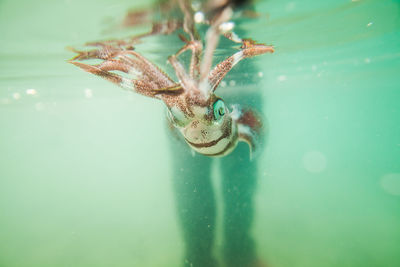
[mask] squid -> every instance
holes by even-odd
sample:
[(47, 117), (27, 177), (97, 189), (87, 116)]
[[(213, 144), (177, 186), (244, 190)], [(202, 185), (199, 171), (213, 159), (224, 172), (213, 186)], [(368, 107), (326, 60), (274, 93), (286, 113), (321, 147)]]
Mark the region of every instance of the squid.
[[(257, 150), (262, 132), (262, 121), (255, 111), (248, 108), (244, 109), (236, 104), (228, 106), (222, 98), (216, 95), (216, 91), (220, 83), (228, 72), (238, 63), (242, 60), (274, 51), (273, 46), (257, 43), (250, 39), (241, 39), (230, 32), (224, 32), (224, 27), (233, 12), (228, 6), (219, 12), (213, 19), (205, 35), (205, 47), (195, 28), (194, 13), (186, 1), (179, 1), (184, 17), (182, 27), (188, 38), (184, 34), (179, 35), (184, 44), (178, 52), (168, 57), (168, 61), (174, 70), (179, 81), (174, 81), (161, 69), (135, 50), (134, 45), (123, 41), (110, 41), (94, 43), (90, 46), (96, 46), (96, 50), (86, 51), (72, 50), (78, 54), (69, 62), (85, 71), (101, 77), (123, 88), (145, 96), (161, 100), (167, 108), (167, 116), (173, 128), (177, 130), (192, 150), (207, 156), (225, 156), (232, 152), (240, 141), (246, 142), (249, 146), (251, 154)], [(241, 44), (239, 51), (212, 67), (212, 59), (221, 34), (233, 41)], [(178, 56), (187, 51), (192, 52), (188, 69), (185, 68)], [(87, 59), (95, 59), (102, 60), (99, 64), (88, 64), (81, 62)]]

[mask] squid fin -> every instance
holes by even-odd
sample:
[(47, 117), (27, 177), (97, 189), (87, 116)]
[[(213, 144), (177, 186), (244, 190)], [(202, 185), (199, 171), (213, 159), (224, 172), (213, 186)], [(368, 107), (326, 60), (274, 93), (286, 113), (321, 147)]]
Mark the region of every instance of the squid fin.
[(241, 110), (239, 106), (235, 106), (234, 112), (237, 112), (237, 117), (233, 119), (235, 119), (238, 125), (238, 129), (239, 141), (245, 142), (249, 145), (250, 153), (250, 158), (251, 160), (257, 157), (260, 153), (262, 149), (262, 142), (264, 135), (263, 123), (260, 115), (253, 110), (249, 108), (242, 108)]

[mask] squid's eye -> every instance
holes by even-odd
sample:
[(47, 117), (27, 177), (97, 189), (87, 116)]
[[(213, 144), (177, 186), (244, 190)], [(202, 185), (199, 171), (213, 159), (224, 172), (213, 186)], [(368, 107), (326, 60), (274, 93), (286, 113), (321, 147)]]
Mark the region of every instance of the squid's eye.
[(219, 121), (225, 114), (225, 105), (223, 100), (219, 99), (213, 104), (213, 111), (215, 120)]

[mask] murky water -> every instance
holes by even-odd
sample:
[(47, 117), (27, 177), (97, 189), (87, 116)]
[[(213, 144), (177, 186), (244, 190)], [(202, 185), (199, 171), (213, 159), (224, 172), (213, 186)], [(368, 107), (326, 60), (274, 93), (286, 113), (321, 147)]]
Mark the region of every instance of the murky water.
[[(110, 30), (130, 7), (142, 7), (143, 4), (126, 0), (114, 1), (109, 0), (21, 1), (2, 0), (0, 7), (0, 266), (179, 266), (183, 261), (184, 246), (176, 211), (172, 178), (171, 139), (166, 133), (163, 106), (156, 101), (121, 90), (109, 83), (83, 72), (65, 61), (73, 56), (65, 47), (90, 41), (131, 34), (136, 31)], [(255, 59), (264, 104), (263, 113), (268, 119), (269, 134), (268, 143), (259, 161), (252, 232), (259, 258), (270, 266), (400, 266), (400, 230), (400, 5), (398, 1), (271, 1), (257, 1), (255, 10), (263, 15), (254, 21), (246, 21), (241, 24), (251, 38), (276, 45), (276, 52)], [(212, 169), (217, 215), (215, 255), (221, 260), (223, 208), (219, 167), (225, 161), (215, 160), (217, 164)], [(174, 47), (161, 47), (160, 41), (154, 40), (141, 49), (149, 58), (163, 64), (168, 50), (175, 51)], [(245, 68), (241, 74), (227, 76), (225, 92), (245, 90)]]

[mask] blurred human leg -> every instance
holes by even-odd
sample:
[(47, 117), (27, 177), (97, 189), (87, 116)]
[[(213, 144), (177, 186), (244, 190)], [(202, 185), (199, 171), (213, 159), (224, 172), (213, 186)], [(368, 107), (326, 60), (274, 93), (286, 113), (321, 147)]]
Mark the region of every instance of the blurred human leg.
[(173, 183), (175, 194), (178, 218), (180, 223), (185, 247), (184, 260), (184, 266), (197, 267), (212, 267), (217, 266), (213, 254), (213, 248), (215, 228), (215, 204), (214, 191), (212, 187), (210, 173), (212, 158), (207, 157), (197, 154), (193, 156), (185, 143), (180, 140), (176, 140), (172, 143), (171, 150), (173, 165)]
[(254, 241), (250, 233), (254, 215), (254, 205), (253, 200), (256, 187), (257, 177), (257, 161), (249, 161), (249, 149), (246, 143), (240, 143), (235, 151), (231, 154), (221, 159), (221, 166), (223, 177), (222, 182), (224, 205), (224, 218), (223, 222), (224, 228), (224, 257), (226, 266), (235, 267), (242, 267), (253, 266), (256, 259)]

